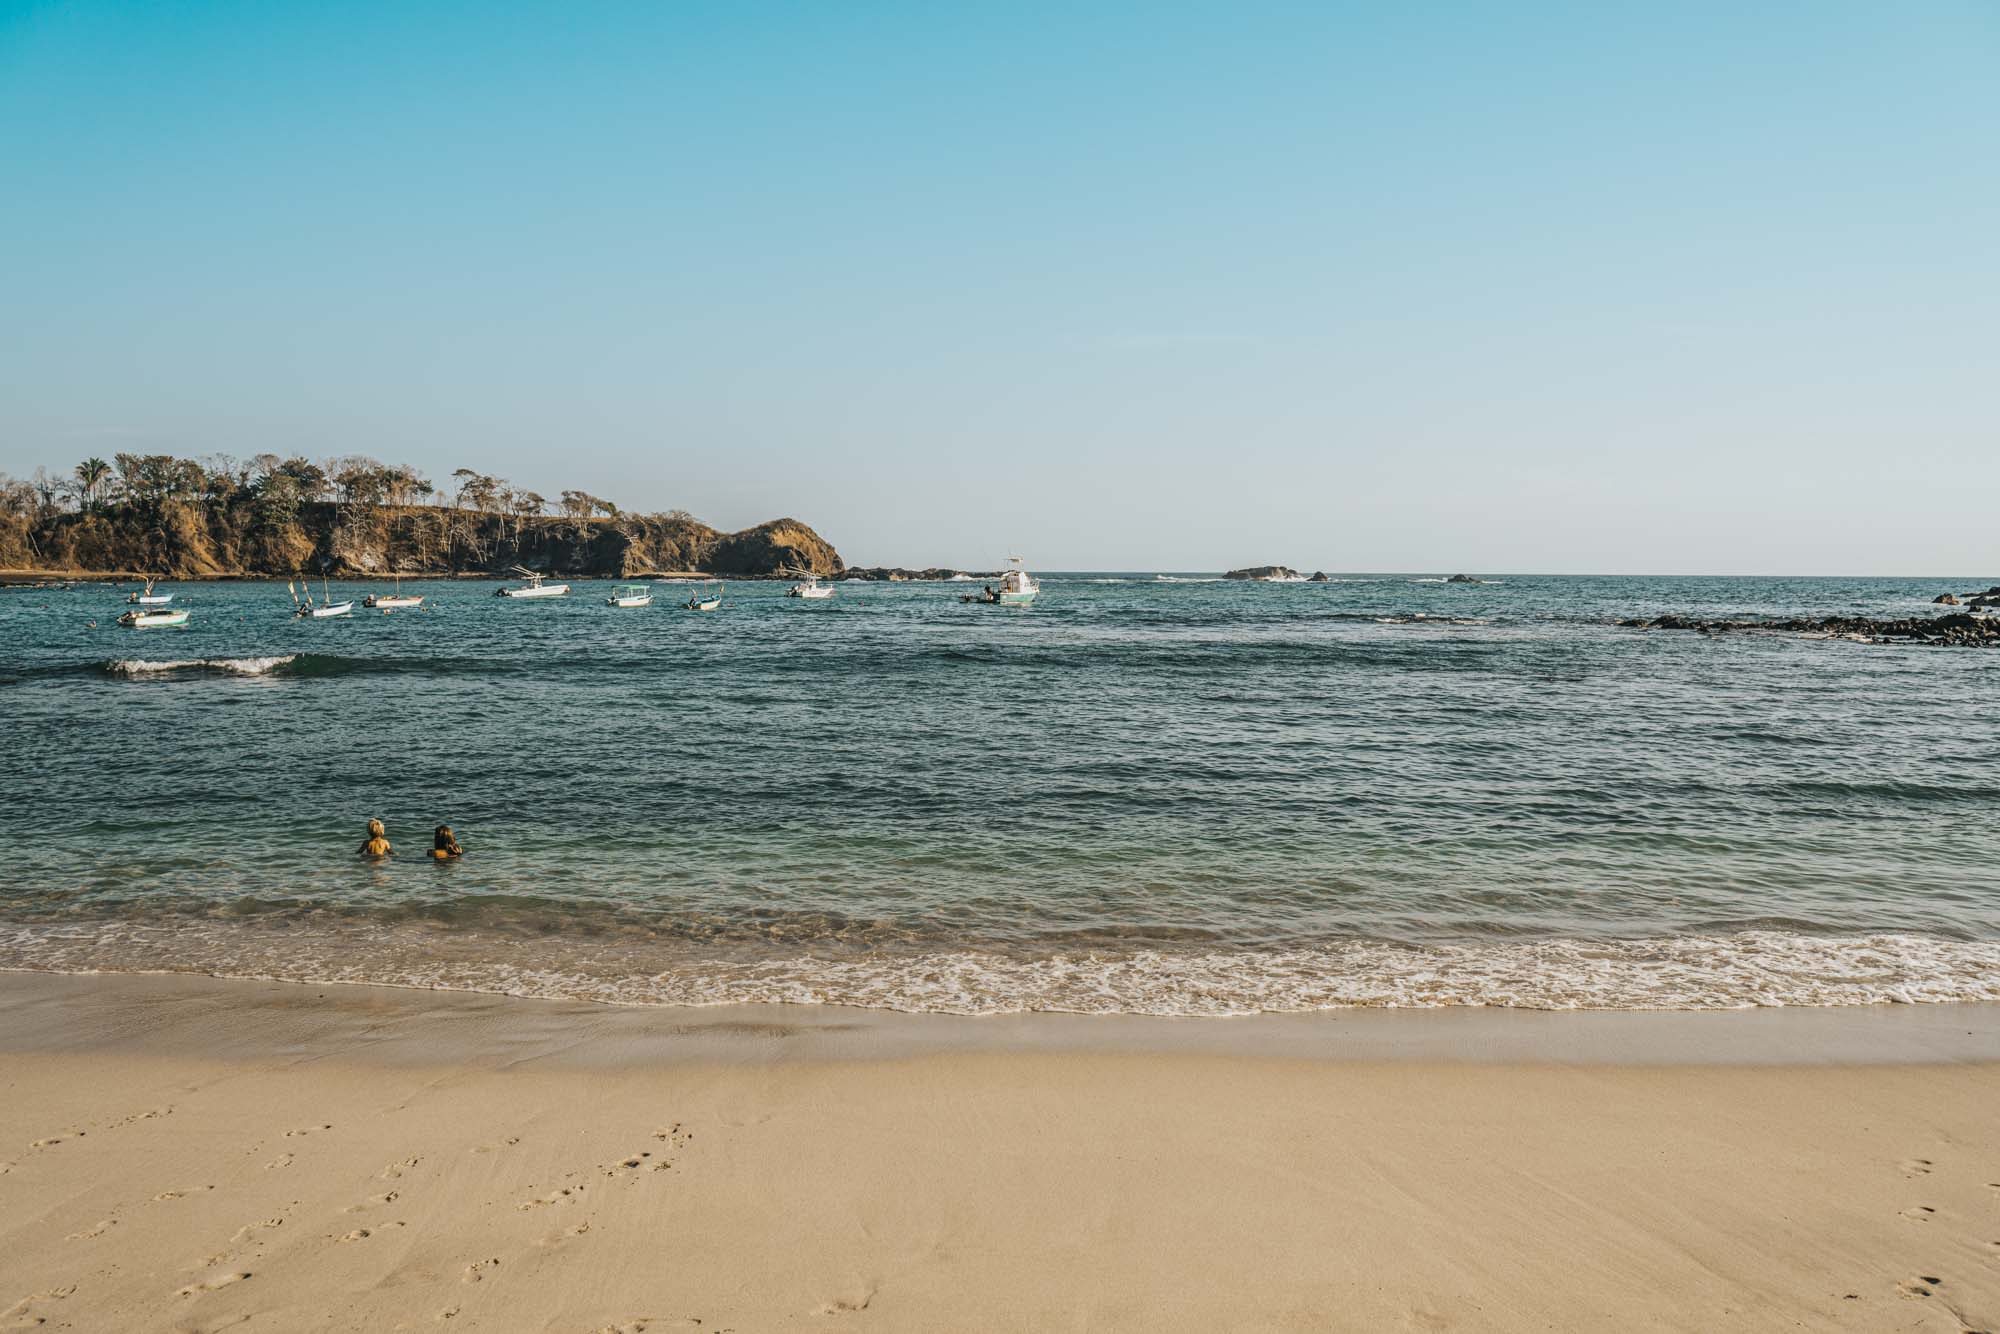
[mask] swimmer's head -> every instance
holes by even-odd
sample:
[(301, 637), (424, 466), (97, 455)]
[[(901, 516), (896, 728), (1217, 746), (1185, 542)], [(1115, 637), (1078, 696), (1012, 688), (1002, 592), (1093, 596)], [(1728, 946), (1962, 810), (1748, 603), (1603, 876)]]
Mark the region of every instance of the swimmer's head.
[(385, 837), (385, 827), (380, 819), (371, 818), (367, 823), (367, 832), (370, 838), (378, 838)]
[(434, 832), (434, 841), (436, 846), (441, 848), (449, 846), (456, 839), (450, 825), (438, 825)]

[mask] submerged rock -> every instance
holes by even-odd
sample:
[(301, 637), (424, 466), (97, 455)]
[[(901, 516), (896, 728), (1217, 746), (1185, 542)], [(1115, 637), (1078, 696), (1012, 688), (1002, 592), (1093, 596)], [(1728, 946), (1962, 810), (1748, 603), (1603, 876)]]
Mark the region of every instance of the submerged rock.
[(1951, 593), (1945, 593), (1932, 600), (1935, 605), (1941, 605), (1956, 606), (1960, 605), (1960, 599)]
[(1696, 631), (1706, 634), (1752, 632), (1783, 633), (1871, 642), (1920, 642), (1952, 646), (2000, 647), (2000, 617), (1988, 617), (1959, 612), (1932, 617), (1911, 617), (1883, 620), (1860, 617), (1801, 618), (1777, 620), (1704, 620), (1669, 613), (1649, 620), (1626, 619), (1616, 622), (1621, 626), (1646, 629)]
[(1476, 577), (1464, 574), (1455, 574), (1448, 577), (1445, 582), (1452, 584), (1482, 584), (1486, 581)]

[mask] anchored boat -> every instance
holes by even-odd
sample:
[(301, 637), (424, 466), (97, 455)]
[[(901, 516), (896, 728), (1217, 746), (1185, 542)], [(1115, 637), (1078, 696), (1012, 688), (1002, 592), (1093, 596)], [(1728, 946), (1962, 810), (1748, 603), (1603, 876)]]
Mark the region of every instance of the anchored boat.
[(820, 600), (831, 599), (836, 595), (834, 587), (821, 581), (816, 572), (804, 570), (792, 570), (785, 573), (802, 576), (801, 582), (789, 586), (786, 593), (787, 597), (811, 600)]
[(128, 628), (148, 628), (181, 626), (187, 623), (190, 613), (185, 610), (155, 610), (149, 611), (133, 610), (119, 616), (118, 623)]
[(315, 604), (311, 598), (309, 578), (305, 582), (305, 594), (302, 600), (292, 582), (288, 580), (288, 591), (292, 594), (295, 604), (295, 618), (321, 619), (350, 616), (354, 605), (352, 598), (337, 603), (332, 601), (326, 579), (323, 572), (323, 596), (320, 603)]
[(157, 576), (148, 576), (145, 580), (145, 586), (143, 592), (135, 592), (128, 596), (128, 604), (158, 606), (171, 603), (175, 595), (171, 592), (154, 593)]
[(683, 606), (688, 610), (707, 612), (718, 610), (723, 600), (722, 594), (726, 589), (726, 584), (714, 594), (695, 593)]
[(527, 580), (524, 586), (512, 588), (502, 587), (495, 590), (495, 596), (517, 598), (532, 598), (562, 596), (569, 594), (570, 585), (566, 583), (546, 584), (544, 575), (521, 566), (514, 566), (512, 571)]
[(402, 595), (400, 591), (400, 573), (395, 578), (395, 592), (390, 595), (369, 594), (363, 601), (363, 606), (388, 610), (414, 608), (421, 606), (425, 599), (422, 595), (408, 596)]
[(997, 585), (987, 585), (980, 594), (963, 596), (960, 601), (993, 605), (1027, 605), (1033, 602), (1039, 591), (1039, 585), (1023, 567), (1023, 557), (1009, 556), (1010, 566)]
[(610, 596), (606, 600), (607, 604), (616, 607), (644, 607), (650, 605), (654, 597), (650, 585), (620, 585), (613, 588)]

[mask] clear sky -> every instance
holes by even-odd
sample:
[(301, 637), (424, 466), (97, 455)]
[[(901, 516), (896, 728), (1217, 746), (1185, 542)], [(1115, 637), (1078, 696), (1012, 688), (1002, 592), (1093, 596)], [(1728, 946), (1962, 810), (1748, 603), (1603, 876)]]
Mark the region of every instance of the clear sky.
[(989, 565), (1012, 549), (1040, 568), (1201, 569), (1269, 562), (1339, 570), (2000, 574), (2000, 7), (1991, 0), (1497, 3), (798, 3), (0, 3), (0, 469), (19, 474), (110, 451), (366, 453), (443, 475), (469, 465), (552, 495), (566, 485), (735, 527), (785, 513), (808, 520), (856, 563)]

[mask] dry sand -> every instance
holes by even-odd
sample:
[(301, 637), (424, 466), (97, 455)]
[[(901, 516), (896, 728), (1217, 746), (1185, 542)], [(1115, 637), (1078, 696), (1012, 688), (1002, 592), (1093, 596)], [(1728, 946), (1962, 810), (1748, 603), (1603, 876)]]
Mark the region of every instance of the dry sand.
[(2000, 1017), (1992, 1007), (1687, 1016), (1344, 1016), (1285, 1021), (951, 1020), (818, 1011), (637, 1011), (447, 995), (204, 980), (0, 974), (0, 1327), (87, 1330), (1501, 1330), (2000, 1330)]

